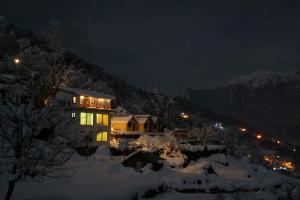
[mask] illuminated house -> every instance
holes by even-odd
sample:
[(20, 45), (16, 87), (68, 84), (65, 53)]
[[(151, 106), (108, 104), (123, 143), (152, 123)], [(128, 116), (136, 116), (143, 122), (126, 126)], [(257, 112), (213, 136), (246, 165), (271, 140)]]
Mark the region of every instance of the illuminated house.
[(58, 91), (55, 97), (55, 101), (62, 103), (66, 108), (65, 114), (72, 119), (72, 127), (76, 130), (73, 136), (75, 141), (82, 141), (89, 144), (91, 146), (98, 146), (105, 143), (108, 143), (110, 139), (111, 127), (112, 101), (116, 99), (112, 96), (93, 91), (66, 87), (61, 87)]
[(143, 132), (153, 132), (154, 128), (154, 122), (152, 120), (150, 115), (136, 115), (134, 116), (138, 123), (138, 131)]
[(138, 124), (136, 119), (131, 115), (130, 116), (114, 117), (112, 118), (112, 122), (111, 120), (113, 130), (120, 131), (137, 131), (138, 129)]
[(135, 131), (140, 132), (159, 132), (162, 130), (162, 126), (159, 118), (157, 117), (152, 116), (148, 115), (131, 115), (129, 116), (120, 116), (116, 117), (116, 116), (112, 118), (112, 126), (113, 130), (120, 131), (124, 131), (131, 132)]

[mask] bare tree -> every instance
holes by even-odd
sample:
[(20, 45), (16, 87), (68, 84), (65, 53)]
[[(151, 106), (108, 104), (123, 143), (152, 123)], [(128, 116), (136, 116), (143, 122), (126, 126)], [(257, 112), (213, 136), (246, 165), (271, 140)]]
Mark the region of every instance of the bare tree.
[(63, 107), (51, 101), (57, 89), (63, 82), (67, 80), (69, 67), (63, 64), (64, 62), (63, 50), (53, 43), (53, 37), (48, 36), (52, 39), (46, 41), (48, 48), (42, 48), (37, 45), (32, 45), (30, 41), (22, 39), (18, 41), (22, 49), (17, 58), (21, 61), (17, 63), (12, 63), (13, 58), (1, 63), (1, 72), (10, 73), (10, 80), (2, 91), (2, 99), (0, 99), (0, 168), (3, 174), (9, 174), (8, 187), (5, 199), (9, 200), (12, 196), (16, 182), (30, 178), (36, 181), (42, 181), (44, 177), (49, 177), (56, 178), (67, 175), (64, 170), (63, 166), (69, 159), (73, 152), (72, 146), (74, 143), (67, 134), (71, 132), (65, 123), (70, 123), (63, 119), (61, 114)]

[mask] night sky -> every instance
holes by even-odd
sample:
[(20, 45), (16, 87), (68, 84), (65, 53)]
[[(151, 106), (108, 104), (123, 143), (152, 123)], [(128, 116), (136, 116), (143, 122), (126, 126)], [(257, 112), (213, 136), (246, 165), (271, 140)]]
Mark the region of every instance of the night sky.
[(292, 71), (299, 67), (300, 59), (300, 1), (284, 0), (264, 0), (216, 1), (212, 0), (202, 1), (183, 0), (159, 1), (148, 0), (126, 1), (91, 1), (77, 0), (63, 1), (1, 0), (0, 5), (0, 15), (6, 16), (8, 21), (22, 27), (41, 33), (49, 24), (51, 20), (61, 21), (64, 28), (63, 35), (63, 46), (67, 49), (96, 64), (103, 66), (110, 72), (119, 76), (137, 87), (149, 90), (157, 88), (171, 94), (182, 92), (184, 88), (213, 88), (221, 85), (238, 75), (250, 73), (257, 70)]

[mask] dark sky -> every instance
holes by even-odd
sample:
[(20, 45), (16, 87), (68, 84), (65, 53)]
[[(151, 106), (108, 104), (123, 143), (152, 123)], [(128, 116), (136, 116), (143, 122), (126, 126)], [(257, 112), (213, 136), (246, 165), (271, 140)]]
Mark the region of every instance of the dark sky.
[(257, 70), (292, 71), (299, 66), (300, 60), (300, 1), (286, 0), (242, 0), (238, 1), (224, 0), (220, 1), (210, 0), (204, 1), (182, 0), (160, 1), (150, 0), (98, 1), (80, 0), (59, 1), (25, 0), (0, 0), (0, 15), (6, 16), (10, 22), (25, 28), (40, 32), (53, 20), (61, 21), (64, 27), (63, 38), (64, 47), (94, 63), (104, 66), (107, 70), (121, 77), (137, 87), (149, 90), (158, 88), (169, 93), (179, 93), (186, 87), (197, 88), (210, 88), (219, 86), (238, 75), (250, 73)]

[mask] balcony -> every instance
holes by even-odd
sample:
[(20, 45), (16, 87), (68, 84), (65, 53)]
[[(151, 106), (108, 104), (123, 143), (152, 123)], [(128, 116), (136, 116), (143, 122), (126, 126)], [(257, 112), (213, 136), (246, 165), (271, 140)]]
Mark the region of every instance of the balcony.
[(87, 108), (105, 109), (111, 109), (111, 101), (110, 99), (106, 99), (90, 97), (80, 96), (80, 107)]

